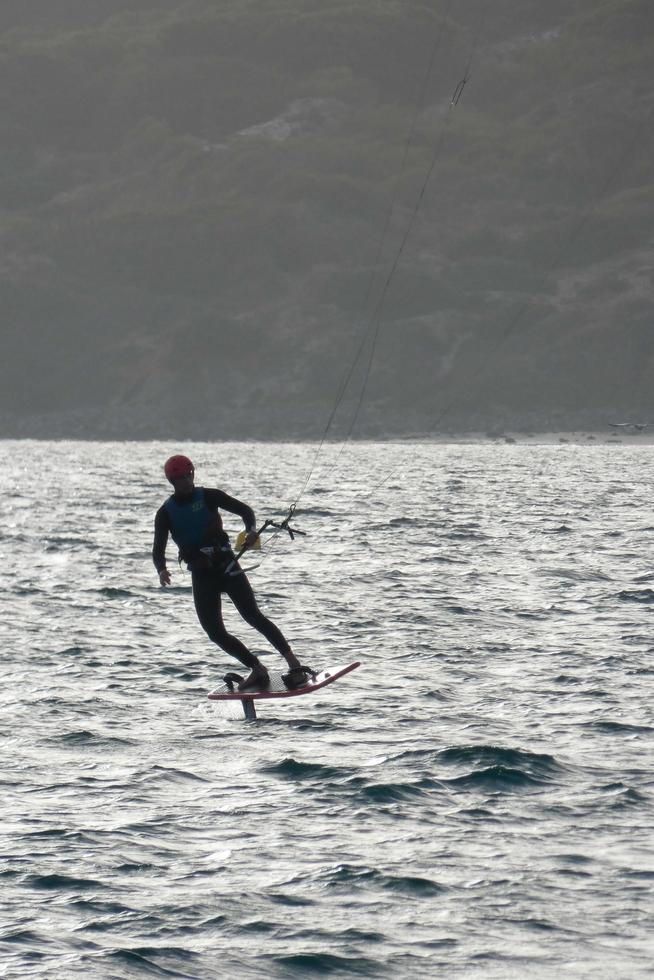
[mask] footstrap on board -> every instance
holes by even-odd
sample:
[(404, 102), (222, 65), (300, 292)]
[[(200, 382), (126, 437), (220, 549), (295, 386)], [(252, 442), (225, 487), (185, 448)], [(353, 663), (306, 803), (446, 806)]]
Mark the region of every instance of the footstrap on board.
[(239, 685), (243, 682), (244, 678), (237, 673), (233, 672), (229, 672), (222, 678), (227, 686), (229, 691), (233, 693), (235, 686)]
[(307, 684), (309, 679), (315, 679), (317, 672), (313, 669), (302, 664), (301, 666), (291, 669), (286, 673), (282, 675), (282, 679), (288, 690), (294, 690)]

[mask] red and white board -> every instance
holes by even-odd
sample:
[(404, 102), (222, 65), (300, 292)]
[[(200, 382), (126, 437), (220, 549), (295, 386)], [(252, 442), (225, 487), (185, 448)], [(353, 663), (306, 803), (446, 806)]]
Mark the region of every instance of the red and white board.
[(264, 689), (258, 690), (239, 691), (235, 686), (231, 690), (226, 683), (208, 694), (208, 699), (216, 701), (232, 701), (251, 702), (258, 700), (295, 697), (313, 693), (334, 682), (360, 666), (360, 662), (356, 661), (346, 665), (328, 668), (318, 672), (303, 686), (290, 690), (285, 686), (281, 675), (287, 671), (269, 671), (270, 684)]

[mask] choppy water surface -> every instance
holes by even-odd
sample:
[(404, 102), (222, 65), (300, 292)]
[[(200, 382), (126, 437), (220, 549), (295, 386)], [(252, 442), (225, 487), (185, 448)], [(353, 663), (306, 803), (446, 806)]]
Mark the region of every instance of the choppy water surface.
[[(261, 705), (257, 723), (247, 723), (204, 697), (234, 663), (208, 642), (195, 619), (187, 574), (178, 570), (170, 590), (159, 589), (150, 559), (152, 517), (167, 492), (160, 465), (169, 452), (185, 450), (195, 458), (198, 482), (223, 488), (253, 504), (259, 517), (283, 514), (308, 473), (316, 447), (288, 446), (29, 443), (4, 443), (0, 531), (3, 652), (0, 973), (3, 977), (242, 977), (279, 976), (651, 977), (654, 866), (653, 683), (654, 539), (651, 448), (627, 446), (352, 446), (338, 459), (326, 448), (297, 518), (308, 538), (280, 541), (251, 578), (264, 609), (284, 628), (304, 662), (320, 667), (361, 659), (363, 668), (317, 695)], [(227, 623), (275, 665), (280, 659), (228, 610)]]

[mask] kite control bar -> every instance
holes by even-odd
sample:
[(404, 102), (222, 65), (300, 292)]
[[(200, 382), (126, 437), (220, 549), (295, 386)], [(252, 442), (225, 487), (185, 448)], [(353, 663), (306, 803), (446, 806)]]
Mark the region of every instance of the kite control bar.
[(271, 527), (286, 531), (291, 539), (294, 540), (296, 533), (305, 537), (307, 533), (296, 528), (292, 528), (289, 523), (294, 514), (296, 505), (294, 503), (289, 509), (287, 516), (281, 523), (277, 523), (271, 520), (265, 522), (261, 530)]
[[(296, 534), (305, 536), (306, 532), (290, 526), (290, 522), (293, 516), (295, 509), (295, 503), (289, 509), (287, 516), (280, 522), (276, 522), (272, 520), (266, 520), (256, 532), (258, 538), (265, 531), (271, 527), (288, 533), (291, 540), (294, 540)], [(237, 553), (234, 558), (227, 566), (223, 572), (228, 575), (249, 547), (246, 543)]]

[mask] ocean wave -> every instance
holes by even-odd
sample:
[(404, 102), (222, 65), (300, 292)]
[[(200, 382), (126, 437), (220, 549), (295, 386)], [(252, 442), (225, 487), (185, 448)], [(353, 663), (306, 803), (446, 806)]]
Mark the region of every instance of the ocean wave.
[(167, 767), (155, 764), (149, 769), (134, 774), (133, 779), (144, 780), (161, 780), (176, 783), (183, 782), (206, 783), (211, 781), (211, 780), (196, 773), (173, 767)]
[(99, 588), (86, 590), (88, 592), (93, 592), (106, 598), (116, 599), (117, 598), (132, 598), (137, 594), (129, 590), (115, 587), (104, 586)]
[(26, 874), (22, 882), (32, 888), (47, 891), (72, 891), (76, 892), (98, 890), (107, 888), (107, 884), (95, 878), (86, 878), (54, 873), (49, 874)]
[(449, 747), (438, 754), (438, 762), (449, 766), (468, 767), (472, 765), (476, 768), (450, 778), (440, 777), (445, 785), (459, 789), (477, 789), (482, 788), (487, 791), (504, 792), (538, 788), (560, 779), (565, 770), (553, 756), (546, 754), (537, 754), (526, 751), (490, 745)]
[(123, 964), (130, 970), (129, 976), (143, 973), (155, 976), (173, 977), (179, 980), (206, 980), (202, 973), (190, 973), (178, 966), (169, 968), (157, 962), (156, 957), (167, 957), (180, 960), (180, 964), (197, 957), (197, 952), (188, 949), (177, 947), (166, 948), (150, 947), (136, 947), (132, 949), (125, 948), (113, 949), (103, 953), (102, 959)]
[(437, 756), (438, 761), (447, 764), (467, 765), (472, 763), (487, 766), (513, 767), (523, 769), (530, 773), (544, 777), (556, 777), (566, 770), (551, 754), (532, 753), (528, 751), (493, 745), (464, 745), (450, 747), (439, 752)]
[(55, 552), (63, 550), (70, 550), (83, 549), (86, 551), (96, 551), (100, 547), (92, 541), (86, 538), (67, 536), (58, 536), (56, 537), (50, 537), (45, 539), (42, 544), (43, 549), (48, 552)]
[(621, 782), (608, 784), (598, 787), (598, 791), (607, 797), (611, 809), (620, 809), (626, 807), (645, 805), (650, 806), (652, 801), (648, 796), (636, 789)]
[(623, 590), (617, 594), (617, 598), (621, 601), (627, 602), (644, 603), (649, 604), (654, 602), (654, 590), (648, 588), (641, 590)]
[(292, 758), (287, 758), (264, 767), (264, 771), (285, 778), (298, 781), (309, 779), (315, 779), (321, 781), (339, 779), (349, 774), (349, 770), (317, 763), (298, 761)]
[(649, 734), (654, 733), (654, 727), (647, 725), (639, 725), (613, 721), (609, 720), (598, 720), (585, 723), (583, 727), (585, 727), (609, 734)]
[(471, 789), (477, 789), (482, 788), (486, 791), (494, 791), (499, 792), (531, 788), (543, 786), (546, 781), (521, 770), (505, 766), (496, 765), (448, 779), (442, 780), (449, 785), (460, 788)]
[(359, 797), (365, 801), (373, 804), (400, 802), (426, 796), (432, 790), (439, 787), (435, 780), (423, 779), (416, 781), (377, 783), (364, 783), (360, 785), (358, 792)]
[(123, 737), (113, 736), (84, 729), (81, 729), (48, 737), (46, 741), (52, 744), (60, 744), (76, 746), (83, 745), (98, 745), (106, 747), (115, 746), (125, 746), (137, 744), (135, 740)]
[(291, 975), (296, 975), (300, 977), (333, 975), (352, 976), (379, 977), (380, 963), (376, 960), (368, 957), (340, 955), (324, 952), (319, 953), (306, 953), (290, 954), (267, 957), (269, 965), (268, 969), (272, 971), (279, 968)]
[(318, 880), (329, 887), (344, 888), (349, 889), (353, 887), (363, 886), (367, 888), (375, 888), (416, 898), (440, 895), (448, 891), (446, 887), (430, 878), (403, 874), (393, 874), (366, 866), (342, 863), (320, 870)]

